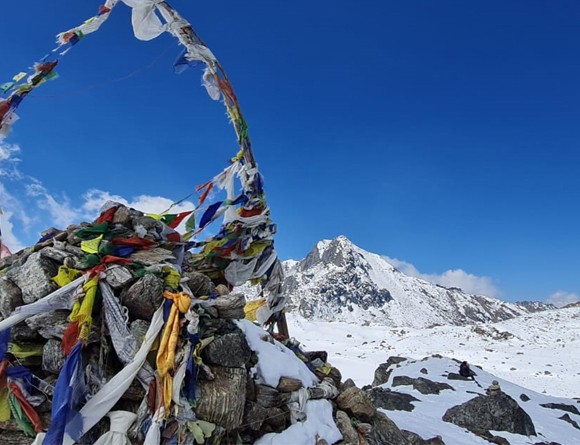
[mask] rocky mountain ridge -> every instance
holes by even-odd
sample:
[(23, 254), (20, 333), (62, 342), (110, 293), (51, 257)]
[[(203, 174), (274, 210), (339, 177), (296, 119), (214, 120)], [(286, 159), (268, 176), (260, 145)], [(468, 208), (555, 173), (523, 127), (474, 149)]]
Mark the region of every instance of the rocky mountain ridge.
[(320, 241), (302, 261), (285, 261), (286, 278), (282, 289), (290, 298), (290, 309), (309, 319), (331, 321), (337, 321), (419, 328), (446, 324), (461, 325), (479, 322), (495, 322), (546, 309), (552, 306), (537, 302), (507, 303), (494, 298), (466, 293), (458, 288), (447, 288), (418, 278), (407, 276), (390, 264), (382, 256), (362, 250), (342, 235), (335, 239)]

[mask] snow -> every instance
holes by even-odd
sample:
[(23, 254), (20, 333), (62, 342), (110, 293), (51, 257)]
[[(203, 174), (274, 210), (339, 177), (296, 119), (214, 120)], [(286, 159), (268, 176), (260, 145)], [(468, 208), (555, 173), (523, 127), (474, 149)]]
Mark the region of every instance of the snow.
[[(341, 371), (344, 378), (352, 378), (359, 387), (372, 383), (375, 369), (393, 355), (418, 359), (435, 354), (467, 361), (474, 365), (480, 366), (497, 376), (538, 392), (555, 396), (580, 397), (580, 307), (556, 309), (518, 317), (503, 322), (465, 326), (440, 326), (422, 329), (406, 328), (391, 328), (383, 326), (365, 326), (340, 322), (307, 321), (293, 314), (288, 316), (290, 334), (300, 340), (305, 350), (326, 350), (329, 354), (329, 361)], [(504, 332), (510, 333), (514, 337), (502, 338)]]
[[(499, 323), (470, 326), (440, 326), (428, 329), (392, 328), (331, 322), (310, 322), (295, 316), (289, 316), (289, 333), (300, 340), (305, 350), (328, 350), (330, 362), (342, 372), (343, 379), (352, 378), (359, 387), (372, 383), (375, 369), (392, 354), (409, 358), (393, 368), (389, 381), (383, 386), (395, 391), (409, 394), (418, 399), (412, 412), (381, 410), (402, 429), (412, 431), (425, 439), (441, 436), (446, 445), (488, 445), (487, 441), (458, 426), (442, 421), (443, 414), (450, 408), (482, 395), (493, 380), (498, 380), (502, 390), (515, 400), (532, 419), (538, 435), (530, 437), (498, 431), (491, 433), (505, 438), (513, 445), (530, 445), (542, 442), (555, 442), (564, 445), (580, 445), (580, 431), (560, 418), (567, 413), (574, 422), (580, 423), (580, 416), (557, 409), (544, 408), (540, 404), (557, 403), (579, 406), (571, 397), (580, 396), (580, 307), (557, 309), (519, 317)], [(246, 320), (241, 320), (236, 323), (244, 332), (251, 349), (257, 353), (259, 362), (255, 370), (259, 382), (276, 387), (281, 376), (300, 378), (306, 387), (315, 385), (319, 381), (292, 352), (273, 339), (259, 327)], [(342, 438), (333, 420), (331, 404), (325, 400), (309, 400), (305, 405), (306, 421), (296, 423), (281, 433), (265, 435), (257, 441), (257, 445), (287, 445), (315, 443), (316, 438), (323, 438), (331, 445)], [(394, 376), (423, 377), (451, 385), (454, 390), (442, 390), (439, 395), (422, 394), (411, 386), (391, 386)], [(458, 372), (458, 361), (454, 359), (468, 360), (477, 374), (476, 381), (448, 380), (448, 372)], [(523, 394), (529, 397), (527, 402), (519, 397)]]
[[(457, 372), (457, 362), (446, 358), (430, 358), (426, 360), (401, 362), (399, 367), (395, 367), (388, 382), (392, 382), (393, 378), (400, 375), (413, 376), (422, 376), (433, 381), (450, 384), (455, 390), (444, 390), (438, 395), (424, 395), (410, 386), (402, 386), (392, 387), (388, 384), (383, 385), (399, 392), (407, 393), (421, 401), (412, 403), (416, 407), (412, 412), (400, 411), (382, 411), (401, 428), (415, 432), (425, 439), (440, 435), (446, 445), (486, 444), (490, 443), (457, 426), (441, 421), (442, 416), (448, 408), (458, 405), (485, 393), (484, 388), (488, 387), (493, 380), (498, 380), (502, 390), (519, 403), (532, 419), (536, 429), (537, 437), (512, 434), (501, 431), (491, 432), (493, 434), (504, 437), (513, 445), (527, 445), (541, 442), (544, 437), (546, 441), (555, 441), (563, 445), (580, 445), (580, 432), (568, 423), (558, 418), (564, 415), (563, 411), (543, 407), (539, 404), (552, 403), (562, 403), (570, 405), (577, 405), (573, 400), (548, 396), (531, 391), (480, 369), (473, 368), (477, 374), (477, 381), (447, 380), (446, 375), (450, 372)], [(523, 392), (531, 399), (525, 403), (519, 397)], [(428, 375), (424, 375), (419, 372), (423, 368), (428, 369)], [(578, 422), (580, 417), (574, 414), (568, 414)]]
[[(236, 323), (245, 334), (249, 346), (258, 356), (259, 361), (257, 365), (257, 370), (259, 377), (258, 382), (276, 388), (281, 376), (291, 377), (301, 380), (305, 387), (310, 387), (314, 386), (318, 383), (318, 379), (307, 367), (304, 363), (297, 358), (293, 352), (280, 343), (275, 340), (260, 327), (247, 320), (238, 320)], [(265, 336), (269, 341), (262, 340)]]
[(332, 406), (327, 400), (309, 400), (306, 405), (306, 410), (307, 420), (303, 422), (294, 424), (281, 433), (270, 433), (265, 435), (256, 441), (254, 445), (286, 445), (309, 444), (315, 444), (318, 437), (325, 439), (327, 443), (332, 444), (342, 439), (342, 436), (335, 423), (332, 416)]
[[(259, 359), (256, 371), (258, 375), (256, 381), (277, 388), (280, 377), (285, 376), (300, 379), (305, 387), (312, 387), (318, 383), (318, 379), (294, 353), (283, 345), (270, 337), (263, 329), (246, 320), (237, 320), (237, 324), (244, 333), (249, 346), (257, 354)], [(255, 444), (268, 445), (287, 445), (315, 443), (317, 437), (321, 437), (331, 444), (343, 438), (334, 421), (332, 414), (332, 406), (328, 400), (308, 400), (305, 407), (306, 421), (296, 423), (281, 433), (270, 433), (260, 438)]]
[(341, 236), (333, 240), (320, 240), (304, 261), (285, 264), (285, 269), (290, 278), (285, 284), (284, 292), (292, 300), (295, 310), (312, 320), (337, 321), (418, 328), (447, 324), (460, 325), (472, 322), (490, 321), (530, 313), (529, 308), (479, 295), (468, 294), (456, 288), (446, 288), (418, 278), (408, 276), (396, 269), (381, 256), (366, 251), (351, 243), (347, 238)]

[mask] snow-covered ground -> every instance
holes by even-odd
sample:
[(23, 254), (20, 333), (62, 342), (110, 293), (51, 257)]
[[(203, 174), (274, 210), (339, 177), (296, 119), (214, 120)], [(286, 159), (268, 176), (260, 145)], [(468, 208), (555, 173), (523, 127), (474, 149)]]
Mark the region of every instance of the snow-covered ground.
[(375, 369), (390, 356), (400, 356), (418, 359), (435, 354), (467, 361), (501, 378), (537, 392), (561, 397), (580, 398), (580, 307), (546, 311), (492, 324), (481, 324), (470, 326), (441, 326), (425, 329), (397, 328), (366, 326), (336, 322), (320, 322), (308, 321), (291, 314), (288, 319), (290, 334), (301, 342), (305, 350), (326, 350), (329, 354), (329, 361), (342, 372), (344, 379), (351, 377), (359, 387), (372, 383)]
[[(511, 445), (525, 445), (554, 442), (564, 445), (580, 445), (580, 431), (559, 417), (566, 414), (575, 422), (580, 421), (580, 416), (560, 409), (551, 409), (540, 405), (552, 403), (577, 406), (571, 399), (557, 398), (531, 391), (477, 368), (477, 381), (448, 380), (446, 376), (450, 372), (457, 372), (457, 366), (454, 361), (444, 358), (431, 358), (427, 360), (401, 362), (399, 367), (394, 367), (389, 382), (384, 386), (398, 392), (410, 394), (420, 401), (411, 402), (414, 407), (412, 412), (391, 410), (382, 411), (401, 428), (415, 432), (425, 439), (440, 435), (446, 445), (489, 445), (489, 442), (471, 433), (464, 428), (442, 421), (443, 414), (451, 407), (462, 404), (480, 395), (485, 395), (484, 388), (488, 387), (493, 380), (498, 380), (502, 391), (518, 402), (521, 408), (531, 417), (537, 436), (527, 436), (499, 431), (492, 431), (493, 434), (507, 439)], [(450, 384), (454, 390), (444, 389), (439, 395), (430, 394), (424, 395), (409, 385), (392, 387), (391, 383), (395, 377), (400, 375), (416, 377), (420, 376), (436, 382)], [(530, 399), (524, 402), (520, 399), (520, 394), (525, 394)], [(421, 373), (421, 369), (428, 370), (427, 374)]]

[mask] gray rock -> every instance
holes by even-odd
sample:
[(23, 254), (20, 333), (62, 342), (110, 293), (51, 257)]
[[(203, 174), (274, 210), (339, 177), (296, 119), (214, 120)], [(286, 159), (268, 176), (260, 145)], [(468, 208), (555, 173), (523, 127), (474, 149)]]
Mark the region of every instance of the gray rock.
[(473, 381), (473, 379), (471, 378), (464, 377), (459, 374), (451, 372), (450, 371), (447, 375), (447, 379), (452, 380), (458, 380), (469, 381)]
[(214, 307), (216, 308), (218, 312), (219, 318), (226, 319), (244, 319), (245, 317), (244, 309), (245, 303), (245, 298), (243, 294), (229, 294), (216, 298)]
[(268, 409), (269, 417), (265, 421), (265, 426), (270, 428), (263, 428), (263, 432), (283, 432), (290, 423), (290, 412), (287, 407), (273, 407)]
[(409, 445), (446, 445), (440, 436), (436, 436), (430, 439), (425, 440), (417, 434), (415, 433), (404, 430), (401, 430), (403, 434), (407, 440)]
[(163, 223), (148, 216), (141, 215), (137, 214), (133, 214), (132, 221), (134, 229), (138, 226), (142, 227), (149, 232), (155, 232), (158, 236), (163, 230)]
[(124, 290), (121, 294), (121, 304), (127, 307), (132, 317), (144, 320), (150, 320), (157, 309), (160, 305), (163, 299), (164, 283), (162, 279), (152, 274), (148, 274), (141, 278), (129, 288)]
[(58, 289), (57, 285), (51, 278), (57, 275), (58, 267), (53, 261), (43, 257), (38, 251), (29, 256), (26, 262), (18, 269), (9, 271), (9, 276), (17, 286), (21, 289), (23, 302), (26, 304), (32, 303), (53, 292)]
[(352, 387), (356, 387), (356, 386), (355, 382), (351, 379), (350, 378), (345, 381), (344, 381), (340, 387), (340, 391), (343, 392), (347, 389)]
[(576, 407), (577, 406), (567, 404), (559, 403), (548, 403), (544, 404), (539, 405), (545, 408), (556, 409), (569, 412), (573, 414), (580, 415), (580, 413)]
[(139, 345), (142, 343), (146, 335), (148, 329), (150, 325), (150, 322), (143, 320), (138, 319), (130, 323), (129, 328), (130, 331), (137, 340)]
[(131, 227), (131, 214), (130, 210), (126, 207), (121, 205), (122, 206), (117, 207), (117, 209), (113, 217), (112, 223), (115, 224), (120, 224), (127, 227)]
[(62, 340), (65, 331), (69, 324), (68, 317), (71, 311), (63, 310), (59, 310), (51, 312), (38, 314), (25, 320), (26, 324), (34, 331), (38, 332), (44, 339), (53, 339)]
[(336, 398), (336, 403), (339, 408), (340, 409), (355, 417), (363, 422), (368, 422), (376, 415), (376, 409), (369, 397), (360, 389), (356, 387), (352, 387), (347, 389)]
[(244, 411), (245, 401), (246, 372), (245, 368), (232, 368), (215, 366), (211, 368), (216, 379), (209, 381), (203, 380), (199, 382), (199, 396), (195, 411), (198, 418), (214, 423), (228, 430), (232, 430), (237, 428), (242, 424)]
[(169, 250), (158, 247), (148, 250), (140, 250), (133, 253), (130, 257), (133, 260), (145, 265), (145, 266), (149, 266), (165, 262), (168, 263), (175, 263), (176, 259), (172, 252)]
[(298, 379), (287, 377), (282, 376), (279, 380), (278, 385), (276, 389), (280, 392), (284, 392), (287, 393), (295, 391), (303, 387), (302, 381)]
[(506, 394), (502, 392), (492, 397), (480, 396), (470, 400), (461, 405), (450, 408), (443, 416), (443, 420), (468, 429), (472, 431), (505, 431), (516, 434), (520, 434), (528, 436), (532, 435), (536, 435), (535, 427), (529, 415), (518, 405), (516, 401)]
[(135, 280), (134, 276), (129, 269), (122, 266), (114, 265), (116, 266), (109, 267), (105, 272), (105, 279), (108, 284), (114, 289), (118, 290), (123, 288), (131, 284)]
[(358, 433), (354, 427), (351, 420), (347, 414), (343, 411), (337, 410), (335, 417), (336, 424), (341, 433), (343, 437), (342, 441), (339, 443), (342, 445), (359, 445), (359, 437)]
[(393, 421), (388, 418), (387, 416), (382, 413), (378, 412), (372, 422), (372, 428), (370, 432), (366, 437), (369, 445), (410, 445), (406, 437)]
[(265, 408), (279, 407), (284, 404), (280, 393), (276, 389), (266, 385), (260, 384), (256, 384), (255, 388), (256, 392), (256, 400), (259, 404)]
[(411, 395), (391, 390), (387, 388), (374, 387), (367, 391), (367, 394), (370, 398), (376, 407), (388, 410), (398, 410), (411, 412), (416, 407), (410, 402), (419, 402), (421, 401)]
[[(339, 369), (335, 367), (331, 367), (328, 377), (332, 379), (334, 383), (334, 385), (338, 388), (340, 388), (342, 384), (342, 375)], [(324, 377), (319, 375), (318, 377), (320, 378)]]
[(525, 394), (523, 393), (519, 396), (520, 400), (521, 400), (525, 402), (529, 401), (531, 399)]
[(416, 378), (412, 378), (405, 376), (396, 376), (393, 380), (392, 386), (398, 386), (411, 385), (415, 389), (423, 394), (439, 394), (441, 390), (449, 389), (454, 391), (454, 388), (448, 384), (444, 383), (435, 382), (428, 379), (422, 377)]
[(327, 362), (328, 360), (328, 353), (325, 351), (307, 351), (303, 353), (308, 361), (312, 361), (318, 358), (319, 359), (323, 361), (321, 362)]
[(22, 298), (22, 293), (19, 287), (11, 280), (5, 276), (0, 278), (0, 314), (3, 318), (7, 318), (11, 314), (15, 308), (24, 304)]
[(27, 324), (21, 322), (11, 328), (11, 340), (15, 342), (36, 342), (41, 340), (41, 338), (38, 334), (36, 330), (30, 329)]
[(205, 347), (202, 352), (202, 357), (206, 363), (228, 367), (244, 367), (249, 360), (252, 352), (247, 343), (245, 335), (239, 330), (218, 337)]
[(262, 425), (269, 415), (269, 410), (254, 402), (250, 401), (246, 401), (244, 412), (243, 424), (253, 431), (259, 431)]
[(569, 423), (575, 428), (579, 430), (580, 430), (580, 427), (577, 422), (572, 419), (569, 415), (570, 414), (566, 414), (558, 418)]
[(54, 247), (46, 247), (39, 251), (41, 256), (48, 259), (52, 260), (58, 263), (64, 264), (66, 258), (72, 258), (73, 261), (77, 261), (73, 254), (67, 252), (63, 249), (59, 249)]
[(190, 289), (195, 297), (208, 296), (215, 293), (216, 289), (214, 284), (208, 276), (197, 272), (187, 272), (183, 275), (188, 278), (187, 284)]
[(392, 356), (387, 359), (387, 362), (380, 364), (375, 371), (372, 386), (376, 386), (384, 384), (388, 382), (392, 369), (389, 369), (392, 365), (397, 364), (406, 360), (406, 358), (399, 357), (395, 356)]
[(43, 348), (42, 365), (43, 370), (52, 374), (58, 375), (61, 371), (65, 361), (66, 357), (61, 344), (60, 340), (49, 339), (45, 344)]

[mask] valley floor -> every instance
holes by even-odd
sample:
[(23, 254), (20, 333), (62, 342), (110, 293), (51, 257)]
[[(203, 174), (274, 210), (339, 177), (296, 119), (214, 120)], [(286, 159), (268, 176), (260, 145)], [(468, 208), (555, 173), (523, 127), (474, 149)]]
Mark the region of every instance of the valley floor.
[(435, 354), (460, 360), (467, 360), (477, 372), (476, 366), (509, 381), (537, 392), (561, 397), (580, 398), (580, 307), (552, 310), (520, 317), (499, 323), (464, 326), (441, 326), (425, 329), (398, 328), (379, 326), (365, 326), (334, 322), (310, 321), (292, 314), (288, 315), (290, 334), (301, 342), (305, 350), (326, 350), (329, 354), (329, 362), (341, 371), (344, 379), (352, 378), (359, 387), (372, 383), (375, 369), (390, 356), (400, 356), (418, 359)]

